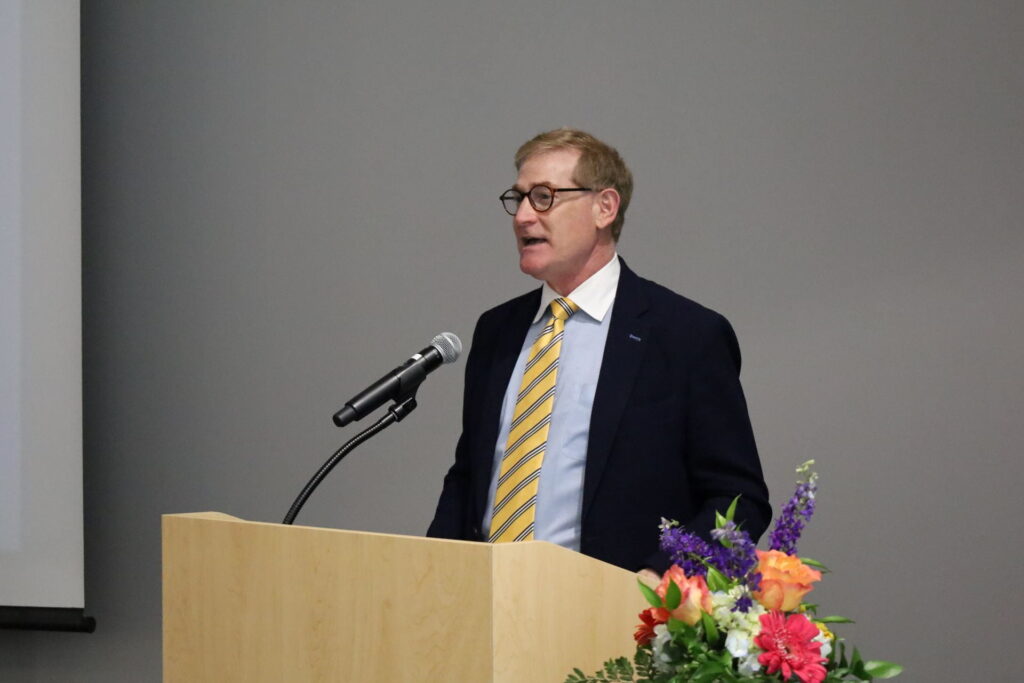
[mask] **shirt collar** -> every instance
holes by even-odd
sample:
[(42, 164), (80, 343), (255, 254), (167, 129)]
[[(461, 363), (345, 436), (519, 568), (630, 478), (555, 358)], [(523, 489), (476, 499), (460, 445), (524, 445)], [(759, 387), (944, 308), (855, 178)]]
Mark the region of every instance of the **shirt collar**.
[[(597, 321), (601, 322), (614, 301), (621, 269), (619, 258), (616, 252), (609, 262), (571, 292), (568, 296), (580, 309)], [(537, 323), (549, 308), (552, 301), (562, 296), (554, 290), (545, 282), (542, 288), (540, 304), (533, 321)]]

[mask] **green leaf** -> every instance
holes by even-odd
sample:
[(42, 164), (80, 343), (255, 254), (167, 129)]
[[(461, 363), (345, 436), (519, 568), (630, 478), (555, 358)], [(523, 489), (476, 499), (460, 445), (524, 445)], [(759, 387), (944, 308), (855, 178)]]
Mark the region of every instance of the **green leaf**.
[(718, 570), (709, 566), (707, 576), (707, 582), (708, 588), (712, 591), (724, 591), (729, 589), (730, 583), (728, 579)]
[(827, 624), (832, 623), (856, 623), (856, 622), (848, 618), (836, 615), (830, 615), (832, 616), (819, 617), (815, 617), (814, 621)]
[(896, 677), (904, 671), (902, 666), (892, 662), (878, 660), (864, 661), (864, 670), (872, 677), (886, 679)]
[(629, 661), (624, 656), (616, 659), (607, 661), (604, 666), (604, 671), (607, 676), (609, 681), (633, 681), (633, 668)]
[(853, 675), (862, 680), (870, 680), (870, 676), (864, 668), (864, 663), (857, 648), (854, 648), (849, 667), (851, 675)]
[(732, 501), (726, 513), (726, 519), (729, 521), (733, 521), (734, 519), (738, 503), (740, 499), (741, 495), (737, 495)]
[(712, 661), (706, 663), (701, 666), (693, 673), (689, 679), (690, 683), (711, 683), (721, 676), (725, 672), (725, 668), (717, 662)]
[(709, 644), (713, 646), (719, 641), (719, 633), (712, 616), (705, 612), (701, 612), (701, 621)]
[(804, 564), (819, 570), (825, 573), (831, 573), (830, 569), (822, 563), (818, 561), (808, 557), (801, 557), (800, 560)]
[(643, 672), (647, 672), (650, 670), (652, 663), (652, 650), (649, 645), (647, 648), (638, 648), (634, 655), (634, 662), (638, 673)]
[(679, 634), (683, 634), (685, 641), (686, 639), (693, 640), (692, 628), (684, 622), (671, 616), (666, 625), (669, 632), (674, 635)]
[(567, 677), (565, 683), (634, 683), (634, 670), (632, 665), (626, 657), (621, 657), (606, 661), (602, 669), (600, 669), (591, 676), (587, 676), (580, 668), (574, 668), (572, 673)]
[(679, 605), (681, 601), (681, 592), (679, 587), (673, 580), (669, 580), (664, 602), (667, 609), (672, 610), (676, 609)]
[(716, 525), (716, 529), (720, 529), (724, 527), (727, 522), (727, 518), (720, 513), (721, 512), (715, 511)]
[(871, 681), (871, 678), (864, 669), (863, 661), (861, 662), (855, 667), (851, 667), (847, 675), (853, 676), (858, 679), (862, 681)]
[[(674, 631), (670, 628), (673, 637), (672, 644), (686, 651), (681, 654), (683, 660), (688, 658), (693, 659), (706, 649), (703, 633), (695, 627), (687, 625), (686, 623), (679, 620), (673, 620), (678, 623)], [(666, 652), (671, 654), (672, 645), (666, 647)]]
[(657, 594), (657, 593), (638, 578), (638, 584), (641, 591), (647, 601), (651, 606), (656, 608), (663, 607), (662, 599)]

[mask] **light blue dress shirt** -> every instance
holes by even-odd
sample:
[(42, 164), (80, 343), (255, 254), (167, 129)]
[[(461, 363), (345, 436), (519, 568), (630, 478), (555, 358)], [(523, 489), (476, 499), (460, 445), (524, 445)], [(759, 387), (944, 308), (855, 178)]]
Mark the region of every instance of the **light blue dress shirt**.
[[(582, 499), (591, 412), (602, 362), (620, 270), (619, 258), (615, 254), (610, 262), (569, 294), (569, 298), (581, 308), (566, 323), (559, 360), (553, 410), (538, 488), (535, 516), (534, 539), (547, 541), (578, 551), (580, 547)], [(560, 295), (545, 284), (542, 289), (540, 306), (524, 341), (503, 400), (498, 438), (495, 445), (494, 466), (482, 528), (489, 531), (496, 488), (515, 404), (529, 351), (550, 315), (549, 304)]]

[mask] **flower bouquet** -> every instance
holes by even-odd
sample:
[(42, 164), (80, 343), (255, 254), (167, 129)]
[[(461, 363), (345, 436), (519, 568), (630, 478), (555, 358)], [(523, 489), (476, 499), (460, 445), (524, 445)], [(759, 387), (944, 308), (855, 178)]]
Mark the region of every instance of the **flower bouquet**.
[(845, 642), (832, 633), (830, 626), (851, 621), (840, 616), (817, 616), (817, 605), (802, 601), (827, 569), (814, 559), (797, 557), (796, 548), (802, 529), (813, 513), (817, 475), (812, 471), (813, 459), (796, 469), (800, 478), (795, 492), (782, 511), (771, 534), (769, 551), (758, 551), (748, 534), (733, 522), (738, 496), (724, 515), (717, 512), (712, 544), (665, 519), (661, 526), (661, 546), (674, 562), (655, 589), (640, 582), (640, 587), (651, 607), (642, 612), (634, 637), (638, 646), (632, 663), (624, 657), (607, 661), (603, 669), (588, 677), (579, 668), (567, 677), (566, 683), (640, 682), (645, 683), (703, 683), (793, 681), (813, 683), (890, 678), (900, 674), (903, 668), (891, 662), (863, 660), (855, 647), (848, 653)]

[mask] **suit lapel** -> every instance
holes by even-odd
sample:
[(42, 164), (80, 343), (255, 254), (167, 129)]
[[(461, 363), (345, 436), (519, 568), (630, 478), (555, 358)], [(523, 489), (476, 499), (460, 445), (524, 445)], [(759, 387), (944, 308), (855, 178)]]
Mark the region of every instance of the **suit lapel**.
[(646, 347), (648, 326), (641, 318), (648, 306), (647, 299), (641, 287), (641, 279), (622, 262), (620, 275), (591, 415), (585, 476), (581, 519), (585, 520), (603, 473), (623, 411), (627, 404)]
[(494, 353), (489, 366), (484, 400), (478, 415), (481, 421), (480, 440), (476, 446), (477, 461), (474, 467), (476, 478), (474, 489), (477, 517), (482, 517), (487, 500), (494, 462), (494, 453), (500, 422), (500, 413), (505, 393), (528, 330), (539, 305), (541, 288), (522, 298), (522, 302), (512, 307), (505, 319), (500, 321), (495, 331)]

